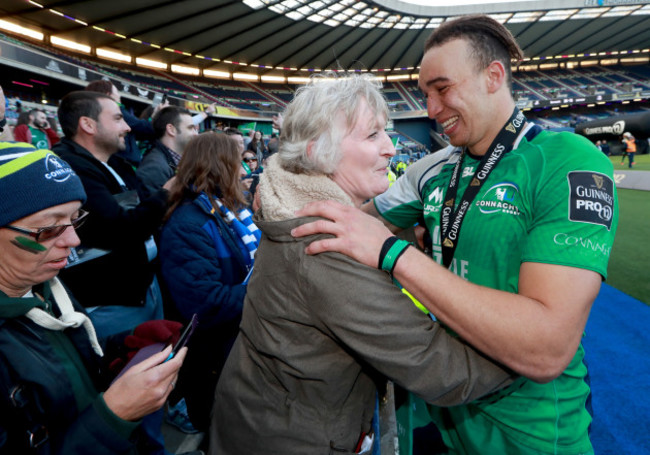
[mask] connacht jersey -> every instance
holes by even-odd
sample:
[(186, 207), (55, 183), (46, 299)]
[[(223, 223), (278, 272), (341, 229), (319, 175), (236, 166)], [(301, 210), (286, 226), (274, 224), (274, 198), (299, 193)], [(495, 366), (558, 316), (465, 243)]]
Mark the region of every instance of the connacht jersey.
[[(518, 293), (519, 268), (523, 262), (537, 262), (582, 268), (598, 272), (604, 279), (618, 219), (612, 162), (585, 138), (569, 133), (553, 133), (529, 124), (514, 144), (514, 149), (506, 154), (491, 172), (467, 211), (456, 239), (456, 248), (449, 270), (473, 283), (513, 293)], [(582, 360), (584, 354), (581, 345), (571, 364), (559, 378), (547, 384), (538, 384), (528, 380), (521, 381), (496, 397), (447, 410), (454, 424), (439, 422), (447, 442), (453, 444), (458, 453), (480, 453), (491, 442), (479, 440), (489, 436), (488, 426), (498, 427), (506, 438), (542, 453), (588, 453), (592, 451), (586, 430), (592, 419), (584, 406), (590, 390), (585, 382), (586, 368)], [(433, 258), (442, 265), (440, 234), (440, 214), (454, 166), (461, 157), (461, 149), (450, 146), (418, 161), (385, 193), (375, 198), (374, 203), (379, 213), (390, 223), (403, 228), (412, 226), (422, 215), (433, 240)], [(456, 203), (460, 200), (480, 162), (480, 158), (466, 153), (462, 165)], [(474, 438), (475, 447), (466, 440)], [(509, 453), (517, 450), (504, 448)]]

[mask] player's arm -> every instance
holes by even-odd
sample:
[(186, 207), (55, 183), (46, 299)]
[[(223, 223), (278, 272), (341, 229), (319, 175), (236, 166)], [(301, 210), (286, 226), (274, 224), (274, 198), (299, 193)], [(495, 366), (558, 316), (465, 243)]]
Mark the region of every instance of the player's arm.
[(475, 347), (521, 374), (539, 382), (549, 381), (561, 374), (574, 356), (579, 344), (591, 307), (600, 287), (601, 277), (597, 272), (572, 267), (528, 262), (522, 264), (519, 283), (519, 295), (496, 290), (470, 283), (450, 272), (413, 248), (409, 248), (397, 263), (394, 272), (394, 277), (437, 317)]
[[(549, 381), (561, 374), (576, 353), (591, 305), (599, 290), (601, 278), (598, 273), (573, 267), (527, 262), (522, 264), (519, 282), (519, 294), (496, 290), (471, 283), (454, 274), (414, 248), (408, 248), (396, 263), (393, 276), (439, 319), (476, 348), (520, 374), (540, 382)], [(371, 267), (378, 267), (378, 253), (391, 232), (379, 221), (356, 209), (328, 201), (320, 201), (309, 205), (298, 212), (302, 216), (320, 216), (324, 218), (295, 228), (292, 234), (297, 237), (319, 233), (328, 233), (336, 236), (312, 242), (306, 249), (308, 254), (317, 254), (326, 251), (336, 251), (349, 256)]]

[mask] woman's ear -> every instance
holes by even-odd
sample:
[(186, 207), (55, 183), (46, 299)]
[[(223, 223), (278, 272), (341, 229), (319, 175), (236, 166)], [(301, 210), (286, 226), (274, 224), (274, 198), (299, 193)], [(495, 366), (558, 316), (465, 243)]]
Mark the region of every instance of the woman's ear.
[(306, 148), (307, 155), (311, 160), (312, 156), (313, 150), (316, 141), (312, 140), (307, 144), (307, 150)]

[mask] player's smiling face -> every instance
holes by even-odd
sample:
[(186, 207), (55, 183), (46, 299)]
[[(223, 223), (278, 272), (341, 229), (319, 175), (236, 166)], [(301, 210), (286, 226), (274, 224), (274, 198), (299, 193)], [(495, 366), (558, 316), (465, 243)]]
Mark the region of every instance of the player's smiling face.
[(432, 48), (426, 52), (422, 61), (419, 79), (420, 88), (426, 96), (428, 116), (439, 123), (450, 140), (451, 144), (457, 146), (468, 146), (471, 150), (482, 145), (489, 127), (491, 117), (485, 71), (478, 68), (471, 54), (470, 44), (464, 39), (455, 39)]

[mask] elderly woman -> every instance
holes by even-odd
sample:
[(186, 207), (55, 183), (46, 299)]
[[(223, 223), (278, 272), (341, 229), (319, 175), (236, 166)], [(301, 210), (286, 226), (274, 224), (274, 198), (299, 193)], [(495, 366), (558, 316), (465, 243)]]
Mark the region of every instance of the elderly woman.
[(87, 214), (79, 210), (86, 197), (81, 181), (68, 164), (48, 150), (36, 150), (26, 143), (0, 143), (0, 288), (0, 453), (76, 454), (81, 453), (106, 454), (140, 453), (138, 442), (142, 418), (161, 408), (172, 389), (186, 351), (163, 364), (170, 352), (170, 347), (131, 368), (105, 390), (107, 380), (98, 374), (103, 353), (91, 322), (81, 307), (72, 302), (56, 275), (66, 264), (71, 248), (81, 243), (75, 231)]
[(365, 76), (315, 82), (298, 90), (285, 115), (279, 153), (270, 159), (258, 188), (261, 205), (256, 222), (263, 234), (246, 297), (240, 332), (218, 383), (210, 433), (212, 454), (308, 454), (359, 453), (362, 441), (369, 442), (377, 386), (387, 377), (433, 404), (452, 405), (473, 400), (510, 382), (512, 376), (451, 335), (416, 308), (384, 272), (360, 264), (336, 252), (313, 256), (305, 255), (305, 246), (316, 237), (295, 240), (290, 231), (307, 220), (295, 218), (295, 212), (311, 201), (333, 199), (355, 207), (388, 188), (387, 165), (395, 150), (385, 130), (388, 109), (377, 85)]

